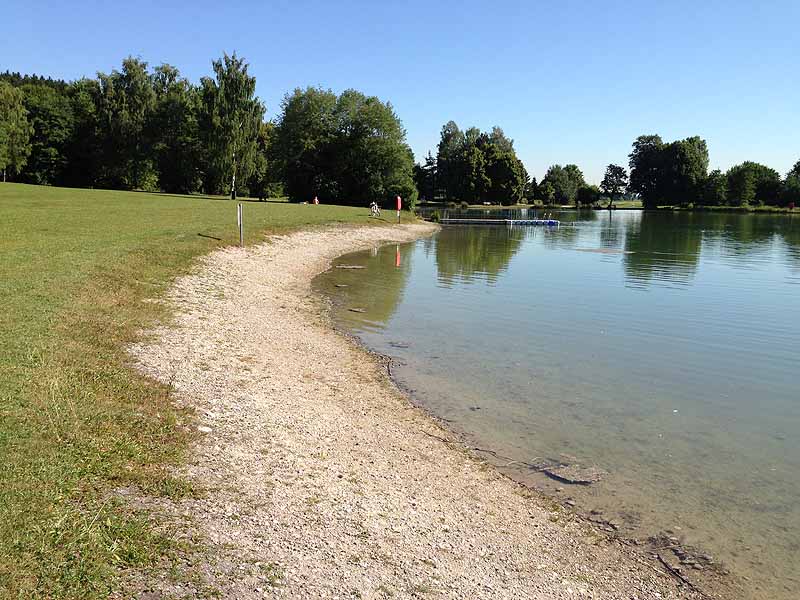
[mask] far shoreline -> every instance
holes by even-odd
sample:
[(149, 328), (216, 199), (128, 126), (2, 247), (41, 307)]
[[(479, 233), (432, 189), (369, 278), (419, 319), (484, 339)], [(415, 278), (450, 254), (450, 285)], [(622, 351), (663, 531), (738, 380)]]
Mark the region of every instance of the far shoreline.
[(717, 213), (748, 214), (770, 214), (795, 215), (800, 214), (800, 207), (795, 208), (768, 206), (694, 206), (690, 207), (676, 206), (660, 206), (656, 208), (646, 208), (625, 203), (611, 208), (604, 206), (576, 207), (575, 205), (535, 205), (531, 204), (499, 205), (483, 205), (475, 204), (464, 207), (457, 203), (453, 207), (451, 203), (417, 203), (416, 211), (452, 210), (457, 211), (464, 210), (483, 211), (526, 210), (551, 211), (601, 212), (637, 211), (659, 213), (671, 212), (688, 213)]

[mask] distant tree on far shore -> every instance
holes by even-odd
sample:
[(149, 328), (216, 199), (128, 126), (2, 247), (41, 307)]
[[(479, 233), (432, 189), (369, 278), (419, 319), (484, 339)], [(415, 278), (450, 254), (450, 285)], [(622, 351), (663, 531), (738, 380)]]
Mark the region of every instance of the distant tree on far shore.
[(489, 132), (482, 132), (474, 126), (463, 132), (455, 122), (450, 121), (442, 127), (437, 152), (438, 186), (446, 199), (454, 201), (460, 200), (469, 203), (489, 202), (495, 204), (512, 205), (523, 201), (528, 180), (528, 173), (514, 151), (513, 140), (507, 137), (502, 129), (496, 126)]
[[(557, 164), (549, 167), (539, 187), (541, 199), (545, 204), (572, 204), (576, 202), (578, 190), (585, 185), (584, 177), (577, 165), (571, 164), (563, 166)], [(552, 197), (545, 197), (542, 188), (546, 183), (548, 186), (547, 191), (552, 190)]]
[(551, 181), (545, 178), (537, 187), (537, 194), (536, 198), (542, 201), (543, 204), (550, 205), (555, 202), (555, 189)]
[(524, 196), (528, 203), (533, 203), (537, 197), (538, 186), (537, 181), (535, 177), (531, 177), (525, 187)]
[(709, 173), (703, 185), (699, 199), (699, 203), (705, 206), (722, 206), (726, 204), (728, 192), (727, 180), (726, 175), (717, 169)]
[(775, 170), (763, 165), (750, 161), (746, 161), (733, 167), (727, 172), (728, 200), (734, 205), (738, 206), (775, 204), (781, 193), (781, 181), (780, 176)]
[(663, 153), (664, 143), (659, 135), (644, 135), (638, 137), (633, 143), (633, 149), (629, 156), (629, 165), (630, 169), (629, 186), (630, 192), (640, 194), (644, 208), (656, 208), (663, 195), (664, 165)]
[(787, 174), (784, 183), (783, 205), (786, 206), (791, 204), (800, 205), (800, 160), (798, 160)]
[(671, 142), (665, 144), (658, 135), (647, 135), (638, 137), (634, 142), (632, 151), (629, 157), (630, 176), (629, 187), (630, 191), (640, 194), (644, 208), (654, 208), (661, 204), (677, 205), (691, 203), (699, 198), (706, 178), (709, 160), (706, 142), (697, 136)]
[(436, 196), (436, 182), (438, 171), (436, 158), (429, 151), (422, 165), (414, 164), (414, 180), (418, 190), (420, 198), (430, 202), (435, 200)]
[(601, 192), (600, 187), (593, 185), (583, 185), (578, 189), (576, 197), (576, 205), (579, 206), (589, 207), (594, 205), (600, 200)]
[(609, 164), (606, 169), (605, 174), (600, 186), (603, 192), (608, 195), (611, 203), (625, 191), (628, 181), (628, 176), (624, 167), (614, 164)]

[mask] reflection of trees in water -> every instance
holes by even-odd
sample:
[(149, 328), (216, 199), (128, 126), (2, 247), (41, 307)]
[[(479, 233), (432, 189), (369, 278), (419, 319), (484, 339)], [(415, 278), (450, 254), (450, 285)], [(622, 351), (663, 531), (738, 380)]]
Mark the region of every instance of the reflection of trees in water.
[[(603, 216), (602, 211), (590, 210), (584, 210), (578, 211), (572, 210), (553, 213), (553, 218), (560, 220), (561, 226), (557, 228), (536, 227), (530, 229), (530, 236), (542, 236), (542, 246), (549, 249), (568, 249), (573, 250), (579, 246), (595, 247), (597, 242), (596, 238), (597, 226)], [(585, 227), (582, 225), (590, 225)]]
[(677, 283), (687, 283), (694, 276), (701, 253), (715, 255), (729, 266), (744, 269), (751, 268), (755, 263), (770, 259), (778, 241), (782, 242), (784, 259), (791, 269), (800, 268), (800, 221), (785, 215), (726, 213), (722, 212), (674, 213), (661, 213), (643, 212), (638, 226), (631, 222), (625, 230), (625, 250), (633, 253), (624, 258), (625, 272), (631, 282), (645, 286), (653, 279)]
[(432, 236), (424, 238), (421, 242), (422, 242), (423, 252), (426, 258), (430, 256), (434, 251), (435, 253), (436, 243), (435, 238)]
[(696, 222), (696, 215), (692, 213), (670, 214), (643, 212), (638, 225), (631, 223), (625, 231), (625, 244), (624, 269), (629, 283), (646, 288), (652, 280), (682, 284), (686, 284), (693, 278), (699, 261), (703, 235), (702, 226)]
[(550, 230), (546, 229), (537, 230), (533, 233), (537, 235), (541, 233), (543, 237), (543, 247), (550, 249), (575, 249), (578, 245), (578, 241), (581, 235), (581, 231), (579, 227), (573, 226), (563, 225), (559, 228)]
[(470, 282), (476, 279), (484, 279), (490, 282), (495, 282), (500, 274), (505, 270), (514, 254), (519, 250), (526, 235), (526, 230), (518, 228), (494, 227), (453, 226), (444, 228), (435, 239), (436, 243), (435, 254), (439, 280), (449, 285), (457, 281)]
[[(702, 215), (702, 222), (700, 226), (704, 228), (705, 241), (714, 245), (722, 258), (736, 258), (762, 251), (769, 251), (780, 228), (782, 216), (771, 215), (722, 213), (707, 213)], [(746, 264), (737, 262), (732, 265)]]
[(793, 217), (785, 217), (780, 229), (779, 234), (785, 246), (787, 263), (790, 269), (794, 272), (800, 272), (800, 220)]
[[(347, 285), (342, 292), (347, 300), (346, 308), (358, 307), (366, 309), (366, 314), (344, 313), (345, 317), (361, 321), (365, 319), (374, 322), (385, 323), (392, 317), (400, 303), (411, 271), (412, 245), (400, 245), (401, 261), (401, 268), (395, 268), (396, 252), (396, 245), (383, 246), (376, 252), (372, 252), (368, 261), (357, 260), (355, 264), (365, 264), (367, 269), (333, 269), (331, 283)], [(350, 259), (344, 258), (346, 264)]]
[(623, 245), (624, 235), (627, 227), (633, 226), (628, 219), (623, 220), (617, 212), (607, 210), (601, 219), (601, 227), (599, 236), (601, 248), (610, 249), (621, 249)]
[(800, 220), (792, 218), (789, 218), (787, 223), (780, 229), (780, 234), (784, 241), (790, 254), (795, 258), (800, 258)]

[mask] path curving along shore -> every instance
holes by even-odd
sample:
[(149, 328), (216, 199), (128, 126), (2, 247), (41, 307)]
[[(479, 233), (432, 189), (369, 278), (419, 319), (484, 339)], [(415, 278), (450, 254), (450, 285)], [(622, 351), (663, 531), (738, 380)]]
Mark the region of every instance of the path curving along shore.
[(197, 533), (205, 550), (178, 564), (177, 571), (192, 571), (192, 577), (152, 574), (137, 581), (139, 597), (188, 596), (217, 592), (223, 598), (512, 598), (670, 599), (699, 597), (640, 556), (636, 549), (604, 536), (551, 502), (515, 483), (455, 445), (441, 442), (450, 435), (408, 400), (391, 382), (379, 360), (333, 329), (327, 319), (323, 300), (312, 293), (310, 280), (343, 253), (432, 234), (434, 226), (421, 224), (392, 227), (336, 227), (277, 236), (254, 248), (220, 250), (202, 259), (193, 273), (177, 282), (169, 298), (178, 313), (171, 325), (154, 331), (132, 352), (142, 371), (174, 386), (176, 400), (195, 408), (199, 433), (183, 475), (206, 493), (174, 503), (150, 502), (149, 508)]

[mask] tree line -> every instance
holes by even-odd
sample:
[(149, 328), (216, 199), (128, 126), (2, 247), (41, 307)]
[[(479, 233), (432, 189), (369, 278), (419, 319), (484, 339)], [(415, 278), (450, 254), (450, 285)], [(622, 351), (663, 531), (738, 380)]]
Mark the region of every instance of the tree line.
[(725, 173), (719, 170), (708, 171), (709, 155), (706, 141), (697, 136), (666, 143), (657, 135), (646, 135), (635, 139), (629, 159), (630, 175), (629, 190), (640, 195), (644, 208), (652, 208), (663, 205), (740, 206), (786, 206), (800, 203), (800, 160), (796, 162), (783, 179), (777, 171), (765, 165), (750, 161), (733, 166)]
[(474, 126), (462, 131), (455, 122), (449, 121), (442, 129), (436, 158), (429, 153), (424, 164), (415, 166), (414, 172), (416, 184), (422, 196), (430, 200), (438, 196), (470, 203), (487, 202), (510, 205), (520, 202), (525, 196), (525, 189), (529, 176), (513, 147), (513, 140), (508, 139), (501, 128), (495, 126), (491, 132), (482, 132)]
[(633, 142), (628, 168), (614, 164), (608, 165), (600, 186), (587, 183), (580, 168), (576, 164), (550, 165), (540, 183), (530, 176), (514, 150), (513, 141), (497, 126), (487, 133), (473, 127), (463, 131), (451, 120), (442, 127), (436, 157), (429, 153), (423, 163), (414, 166), (414, 177), (421, 197), (429, 201), (442, 200), (471, 204), (482, 203), (510, 205), (522, 202), (550, 205), (578, 205), (589, 206), (617, 201), (624, 194), (641, 199), (644, 208), (663, 206), (786, 206), (800, 203), (800, 161), (782, 178), (777, 171), (759, 163), (745, 161), (723, 173), (719, 170), (708, 171), (709, 157), (706, 141), (697, 136), (666, 143), (657, 135), (640, 136)]
[(5, 179), (36, 184), (188, 193), (241, 194), (262, 198), (286, 194), (293, 200), (362, 205), (374, 200), (385, 203), (399, 194), (412, 207), (419, 193), (424, 199), (510, 205), (520, 203), (595, 205), (616, 200), (625, 193), (641, 199), (645, 208), (682, 205), (723, 206), (785, 205), (800, 204), (800, 160), (784, 177), (768, 166), (746, 160), (724, 172), (710, 170), (707, 142), (696, 136), (666, 143), (657, 135), (641, 135), (633, 143), (627, 167), (609, 164), (599, 187), (588, 183), (576, 164), (550, 165), (540, 183), (530, 176), (515, 151), (514, 143), (499, 126), (485, 132), (473, 126), (463, 130), (451, 120), (442, 127), (435, 157), (430, 151), (422, 164), (416, 164), (403, 127), (391, 104), (351, 89), (338, 95), (322, 88), (297, 89), (284, 96), (277, 118), (265, 120), (266, 108), (255, 94), (256, 81), (243, 57), (225, 55), (212, 63), (212, 73), (195, 84), (183, 77), (175, 66), (164, 64), (151, 68), (139, 58), (125, 58), (120, 69), (71, 82), (7, 72), (0, 75), (0, 169)]
[(323, 203), (366, 204), (373, 200), (385, 202), (399, 194), (411, 205), (417, 199), (413, 178), (413, 155), (405, 139), (405, 130), (390, 104), (351, 89), (339, 95), (320, 88), (297, 89), (284, 97), (278, 117), (271, 121), (265, 119), (266, 107), (255, 94), (256, 81), (243, 57), (225, 55), (212, 63), (212, 73), (195, 84), (180, 75), (178, 68), (164, 63), (152, 69), (139, 58), (125, 58), (120, 69), (71, 82), (7, 72), (0, 75), (0, 169), (5, 179), (32, 184), (188, 193), (247, 195), (261, 198), (286, 194), (294, 201), (311, 201), (316, 195)]

